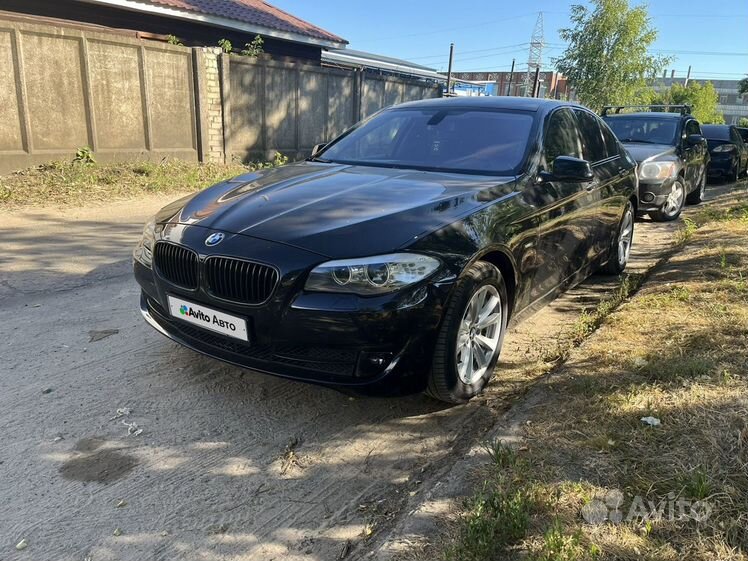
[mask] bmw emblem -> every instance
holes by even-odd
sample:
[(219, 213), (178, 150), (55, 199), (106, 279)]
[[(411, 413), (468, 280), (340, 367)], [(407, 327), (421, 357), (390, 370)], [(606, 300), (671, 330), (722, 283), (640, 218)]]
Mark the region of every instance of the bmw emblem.
[(213, 233), (208, 236), (205, 241), (205, 245), (209, 247), (215, 246), (219, 244), (225, 237), (223, 233), (217, 232), (218, 233)]

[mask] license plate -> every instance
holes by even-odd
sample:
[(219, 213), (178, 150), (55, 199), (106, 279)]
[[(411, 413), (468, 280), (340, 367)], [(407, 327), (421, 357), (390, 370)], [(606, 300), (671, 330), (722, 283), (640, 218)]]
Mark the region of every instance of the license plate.
[(171, 296), (168, 296), (170, 314), (174, 317), (202, 328), (244, 341), (248, 341), (247, 325), (246, 320), (208, 307)]

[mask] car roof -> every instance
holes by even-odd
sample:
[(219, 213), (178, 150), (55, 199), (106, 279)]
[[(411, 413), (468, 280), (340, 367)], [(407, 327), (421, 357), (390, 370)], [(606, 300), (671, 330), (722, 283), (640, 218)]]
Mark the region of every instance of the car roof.
[(660, 118), (680, 119), (684, 117), (689, 117), (692, 115), (681, 115), (680, 113), (666, 112), (636, 112), (632, 113), (626, 113), (608, 114), (603, 117), (608, 118), (640, 118), (644, 119), (653, 117)]
[(466, 96), (464, 97), (449, 97), (428, 99), (404, 103), (393, 107), (394, 109), (420, 107), (429, 108), (436, 107), (494, 109), (509, 109), (538, 112), (537, 111), (547, 112), (557, 107), (566, 106), (583, 108), (579, 105), (561, 101), (537, 98), (506, 96)]
[(703, 126), (702, 124), (702, 129), (714, 130), (727, 129), (728, 129), (734, 126), (733, 125), (725, 124), (704, 124)]

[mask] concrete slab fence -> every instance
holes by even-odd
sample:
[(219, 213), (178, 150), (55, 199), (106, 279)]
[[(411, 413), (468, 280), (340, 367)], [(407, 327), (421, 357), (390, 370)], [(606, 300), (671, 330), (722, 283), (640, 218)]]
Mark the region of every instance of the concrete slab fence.
[(363, 71), (332, 68), (223, 54), (218, 48), (189, 48), (127, 37), (120, 34), (0, 19), (0, 174), (57, 159), (71, 159), (79, 147), (90, 146), (98, 162), (173, 157), (194, 161), (257, 160), (271, 159), (277, 150), (293, 159), (306, 156), (315, 144), (329, 140), (351, 125), (386, 105), (441, 95), (438, 87), (430, 84), (367, 74)]

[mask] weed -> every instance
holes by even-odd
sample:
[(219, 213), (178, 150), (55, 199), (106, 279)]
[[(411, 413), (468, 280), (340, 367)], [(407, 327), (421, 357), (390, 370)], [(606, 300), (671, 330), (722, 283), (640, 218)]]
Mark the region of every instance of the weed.
[(687, 217), (683, 221), (683, 225), (677, 232), (675, 238), (675, 242), (679, 245), (684, 243), (691, 239), (693, 235), (698, 228), (698, 224), (692, 219)]
[(255, 58), (264, 52), (263, 45), (264, 41), (260, 35), (256, 35), (252, 41), (245, 44), (245, 48), (240, 52), (244, 56), (253, 57)]
[(507, 490), (499, 483), (493, 488), (484, 487), (483, 491), (468, 501), (466, 511), (462, 518), (458, 539), (446, 553), (446, 559), (457, 561), (483, 561), (487, 559), (497, 558), (498, 554), (510, 546), (516, 544), (524, 537), (528, 527), (533, 503), (528, 493), (521, 489)]
[(712, 485), (707, 472), (702, 467), (698, 467), (687, 474), (682, 478), (685, 496), (690, 499), (703, 500), (710, 496), (712, 492)]
[(232, 48), (232, 43), (228, 40), (224, 38), (223, 38), (218, 41), (218, 45), (222, 50), (224, 53), (228, 54), (232, 52), (233, 46)]
[(571, 534), (567, 534), (564, 532), (560, 521), (556, 518), (549, 529), (545, 532), (540, 550), (531, 556), (532, 561), (576, 561), (583, 557), (584, 553), (584, 549), (580, 543), (581, 533), (577, 531)]
[(170, 34), (171, 35), (167, 35), (167, 43), (172, 45), (183, 46), (184, 44), (177, 36)]
[(85, 146), (78, 149), (73, 160), (74, 162), (89, 165), (95, 164), (96, 162), (91, 147)]
[(514, 466), (517, 461), (516, 451), (499, 439), (494, 439), (484, 443), (483, 447), (489, 456), (494, 466), (500, 469)]

